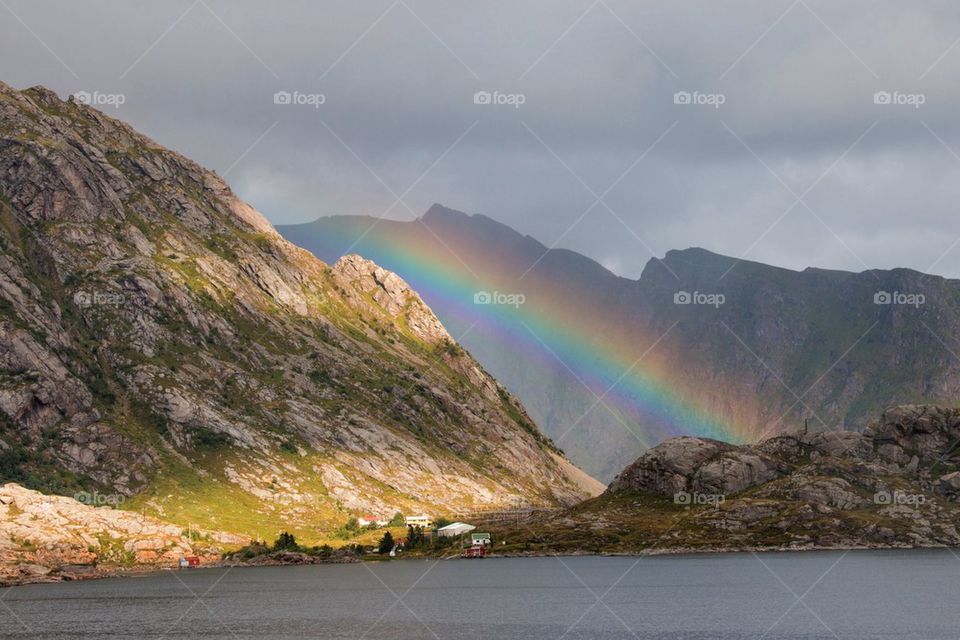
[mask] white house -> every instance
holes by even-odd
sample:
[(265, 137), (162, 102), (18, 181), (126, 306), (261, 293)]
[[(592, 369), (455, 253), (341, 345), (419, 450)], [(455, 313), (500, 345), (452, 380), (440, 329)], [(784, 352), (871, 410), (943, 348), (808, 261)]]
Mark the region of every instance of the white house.
[(443, 537), (454, 537), (466, 534), (477, 528), (475, 526), (460, 522), (455, 522), (451, 524), (437, 529), (438, 536)]
[(384, 527), (390, 522), (386, 518), (369, 515), (365, 515), (357, 518), (357, 522), (360, 527), (365, 527), (373, 525)]
[(430, 528), (433, 524), (433, 520), (431, 516), (424, 514), (418, 515), (406, 516), (405, 521), (407, 526), (417, 526), (426, 529)]
[(479, 544), (484, 545), (491, 545), (491, 537), (489, 533), (483, 532), (472, 532), (471, 535), (471, 542), (475, 545)]

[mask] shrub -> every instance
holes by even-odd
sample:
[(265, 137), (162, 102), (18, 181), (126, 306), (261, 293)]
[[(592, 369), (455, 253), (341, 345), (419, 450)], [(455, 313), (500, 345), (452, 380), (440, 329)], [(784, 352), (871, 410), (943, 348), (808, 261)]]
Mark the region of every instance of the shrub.
[(394, 540), (391, 533), (388, 530), (384, 535), (379, 542), (378, 549), (378, 553), (383, 554), (387, 554), (393, 549), (394, 545)]
[(273, 551), (299, 551), (299, 546), (294, 535), (284, 531), (279, 536), (273, 545)]

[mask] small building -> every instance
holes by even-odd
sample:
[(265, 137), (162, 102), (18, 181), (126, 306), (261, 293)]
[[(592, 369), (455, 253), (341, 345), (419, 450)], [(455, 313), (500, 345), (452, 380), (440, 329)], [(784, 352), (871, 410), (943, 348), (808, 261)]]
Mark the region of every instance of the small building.
[(387, 525), (390, 521), (380, 516), (376, 516), (367, 514), (357, 518), (357, 522), (359, 526), (364, 527), (376, 525), (382, 527)]
[(433, 524), (433, 520), (431, 516), (424, 514), (420, 515), (406, 516), (405, 521), (407, 526), (416, 526), (425, 529), (429, 529)]
[(464, 558), (485, 558), (487, 550), (485, 545), (475, 545), (464, 550), (463, 555)]
[(471, 534), (471, 543), (474, 545), (490, 545), (492, 540), (490, 533), (480, 532), (475, 532)]
[(475, 526), (460, 522), (454, 522), (437, 530), (438, 537), (456, 537), (470, 532), (476, 529)]

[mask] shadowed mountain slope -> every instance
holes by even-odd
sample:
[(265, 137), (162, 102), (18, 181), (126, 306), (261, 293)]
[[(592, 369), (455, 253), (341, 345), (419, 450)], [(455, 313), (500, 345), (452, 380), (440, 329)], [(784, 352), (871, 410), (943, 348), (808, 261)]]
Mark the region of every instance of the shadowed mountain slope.
[[(357, 250), (407, 278), (477, 359), (523, 401), (541, 428), (585, 470), (606, 481), (646, 449), (676, 434), (709, 437), (742, 443), (809, 423), (811, 429), (862, 429), (869, 418), (891, 404), (925, 402), (951, 404), (960, 391), (960, 282), (904, 269), (852, 273), (809, 268), (800, 272), (722, 256), (697, 248), (669, 252), (661, 259), (651, 259), (638, 281), (619, 277), (581, 254), (548, 247), (483, 215), (468, 215), (435, 205), (420, 220), (401, 222), (364, 217), (336, 216), (278, 229), (288, 238), (330, 261), (346, 250)], [(473, 303), (477, 291), (505, 293), (487, 304)]]

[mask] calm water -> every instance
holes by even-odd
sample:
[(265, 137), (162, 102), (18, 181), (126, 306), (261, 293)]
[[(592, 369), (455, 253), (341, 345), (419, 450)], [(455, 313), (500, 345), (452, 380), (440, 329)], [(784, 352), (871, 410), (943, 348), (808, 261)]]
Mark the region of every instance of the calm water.
[(726, 640), (735, 639), (956, 639), (960, 634), (960, 560), (948, 551), (781, 554), (735, 554), (700, 556), (629, 558), (550, 558), (396, 562), (375, 564), (197, 570), (120, 579), (18, 587), (0, 593), (0, 638), (265, 638), (514, 639), (601, 639), (638, 638)]

